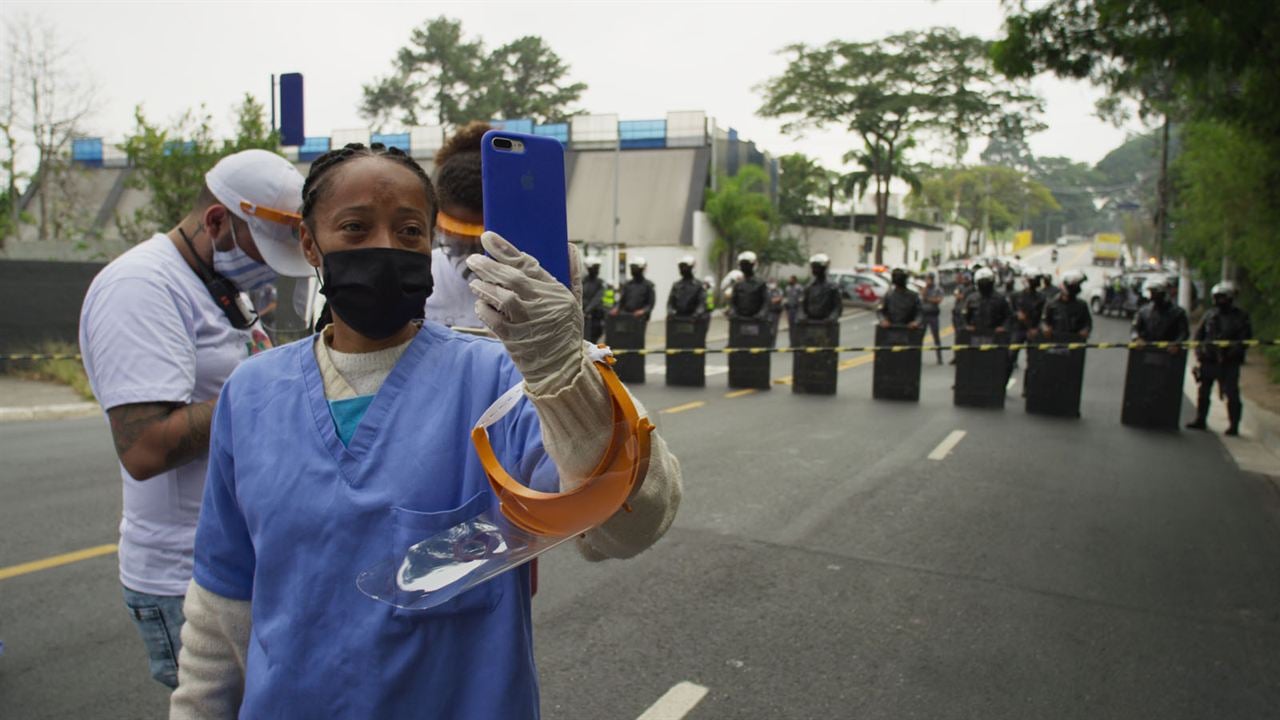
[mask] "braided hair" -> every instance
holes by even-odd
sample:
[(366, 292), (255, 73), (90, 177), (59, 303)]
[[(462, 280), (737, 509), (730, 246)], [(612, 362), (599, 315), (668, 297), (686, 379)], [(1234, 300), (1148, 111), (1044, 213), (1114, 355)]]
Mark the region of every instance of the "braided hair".
[(483, 121), (474, 121), (463, 127), (450, 137), (435, 156), (437, 186), (441, 204), (447, 206), (459, 206), (477, 213), (483, 212), (483, 198), (481, 172), (481, 153), (483, 136), (492, 127)]
[(305, 180), (302, 192), (303, 202), (302, 214), (303, 220), (314, 231), (312, 220), (317, 203), (327, 192), (331, 180), (330, 170), (346, 161), (361, 157), (379, 157), (388, 159), (412, 170), (421, 180), (431, 210), (428, 214), (430, 225), (427, 236), (429, 237), (434, 229), (437, 198), (433, 183), (420, 165), (411, 157), (397, 147), (388, 147), (381, 143), (373, 143), (368, 146), (358, 143), (351, 143), (340, 149), (332, 150), (322, 155), (314, 161)]

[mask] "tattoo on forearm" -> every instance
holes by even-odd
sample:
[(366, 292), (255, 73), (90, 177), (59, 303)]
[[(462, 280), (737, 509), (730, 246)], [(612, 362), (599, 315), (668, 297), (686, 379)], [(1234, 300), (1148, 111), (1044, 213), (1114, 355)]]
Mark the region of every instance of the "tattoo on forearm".
[(164, 421), (170, 414), (175, 406), (168, 403), (154, 403), (152, 404), (136, 404), (119, 406), (107, 411), (117, 454), (122, 458), (155, 423)]
[(178, 427), (182, 432), (166, 456), (166, 466), (175, 467), (201, 455), (208, 450), (209, 445), (213, 405), (209, 403), (198, 403), (184, 406), (175, 413), (181, 416), (174, 421), (182, 420)]

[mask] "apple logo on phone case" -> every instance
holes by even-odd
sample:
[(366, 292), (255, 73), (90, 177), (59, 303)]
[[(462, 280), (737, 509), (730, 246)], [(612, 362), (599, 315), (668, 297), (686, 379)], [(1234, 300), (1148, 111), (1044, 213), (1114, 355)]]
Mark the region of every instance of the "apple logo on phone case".
[(529, 171), (521, 176), (521, 184), (524, 190), (531, 191), (534, 189), (535, 181), (533, 173)]

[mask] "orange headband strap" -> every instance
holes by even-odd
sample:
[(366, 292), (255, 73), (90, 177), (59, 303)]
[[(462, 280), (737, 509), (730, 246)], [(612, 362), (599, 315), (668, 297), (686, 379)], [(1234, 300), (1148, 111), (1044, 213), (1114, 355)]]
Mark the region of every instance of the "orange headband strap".
[(437, 213), (436, 223), (438, 228), (451, 234), (468, 237), (479, 237), (484, 231), (483, 225), (464, 222), (445, 213), (442, 210)]
[(243, 200), (239, 203), (241, 210), (250, 215), (275, 223), (288, 226), (296, 229), (302, 224), (302, 218), (300, 214), (258, 205)]

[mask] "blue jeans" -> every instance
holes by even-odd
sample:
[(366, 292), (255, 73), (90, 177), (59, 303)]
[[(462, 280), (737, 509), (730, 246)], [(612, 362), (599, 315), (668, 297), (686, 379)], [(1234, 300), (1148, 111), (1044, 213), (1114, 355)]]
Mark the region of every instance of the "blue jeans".
[(180, 631), (185, 619), (183, 612), (184, 596), (159, 596), (137, 592), (122, 586), (125, 605), (138, 629), (148, 653), (150, 671), (153, 678), (172, 689), (178, 686), (178, 655), (181, 646)]

